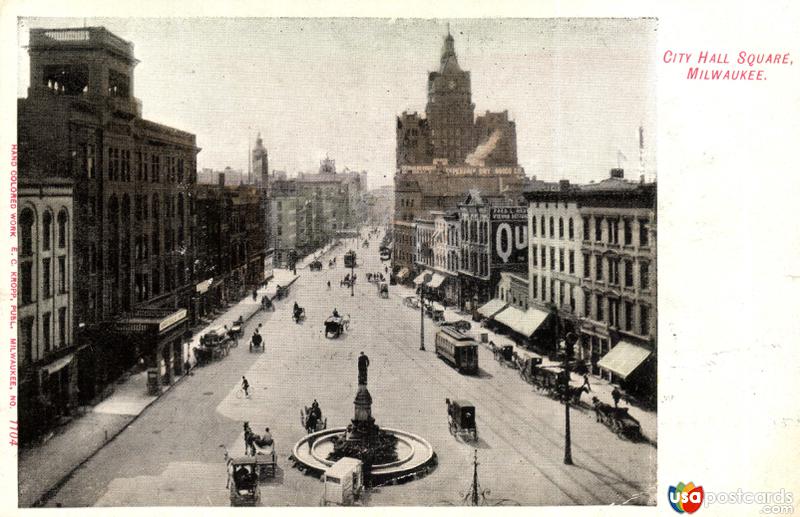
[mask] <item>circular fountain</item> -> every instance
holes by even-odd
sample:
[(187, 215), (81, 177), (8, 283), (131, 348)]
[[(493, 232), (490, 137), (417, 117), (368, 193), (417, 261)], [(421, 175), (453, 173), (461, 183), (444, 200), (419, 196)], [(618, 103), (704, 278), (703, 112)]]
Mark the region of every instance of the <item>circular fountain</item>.
[(309, 434), (296, 443), (293, 449), (293, 457), (296, 466), (302, 470), (319, 475), (342, 457), (352, 457), (361, 460), (365, 466), (365, 473), (371, 484), (402, 481), (418, 477), (425, 474), (435, 466), (436, 456), (430, 444), (422, 437), (402, 430), (378, 427), (371, 415), (372, 398), (367, 388), (367, 376), (368, 358), (362, 353), (359, 360), (358, 391), (354, 401), (355, 415), (350, 424), (346, 427), (328, 429)]

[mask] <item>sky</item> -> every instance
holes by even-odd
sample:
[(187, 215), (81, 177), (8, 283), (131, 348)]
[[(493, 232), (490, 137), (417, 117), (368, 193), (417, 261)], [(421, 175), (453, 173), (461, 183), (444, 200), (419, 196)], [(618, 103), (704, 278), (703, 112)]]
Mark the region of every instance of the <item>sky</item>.
[[(133, 43), (136, 58), (140, 61), (135, 70), (133, 94), (143, 102), (143, 117), (196, 134), (199, 148), (198, 167), (247, 169), (248, 148), (260, 131), (270, 155), (270, 168), (290, 172), (315, 171), (326, 155), (336, 160), (337, 169), (368, 170), (370, 187), (390, 184), (395, 170), (395, 117), (404, 111), (425, 112), (427, 72), (437, 70), (443, 42), (449, 24), (461, 68), (470, 71), (475, 112), (508, 110), (517, 127), (518, 161), (528, 175), (551, 181), (566, 178), (578, 183), (604, 179), (610, 168), (622, 165), (628, 178), (638, 179), (642, 169), (648, 180), (655, 179), (656, 80), (656, 21), (652, 19), (476, 19), (441, 20), (353, 18), (20, 18), (19, 26), (18, 97), (26, 96), (29, 74), (26, 46), (29, 28), (100, 26)], [(639, 165), (639, 126), (644, 128), (644, 168)]]

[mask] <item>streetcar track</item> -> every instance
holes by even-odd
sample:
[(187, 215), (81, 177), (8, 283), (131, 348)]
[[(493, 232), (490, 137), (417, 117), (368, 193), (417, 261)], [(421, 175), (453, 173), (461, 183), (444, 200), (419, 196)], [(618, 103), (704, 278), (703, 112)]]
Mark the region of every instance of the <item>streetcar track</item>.
[[(536, 423), (541, 425), (557, 434), (557, 430), (544, 419), (532, 421), (530, 417), (510, 407), (506, 407), (505, 411), (514, 413), (521, 421), (527, 422), (532, 432), (558, 448), (560, 444), (537, 429)], [(616, 476), (616, 480), (637, 491), (641, 491), (642, 489), (624, 478), (618, 471), (601, 460), (597, 459), (595, 455), (578, 446), (574, 447), (590, 458), (598, 465), (603, 467)], [(500, 438), (534, 465), (533, 461), (510, 442), (504, 438), (493, 425), (487, 424)], [(501, 415), (504, 422), (518, 436), (524, 439), (529, 438), (518, 429), (514, 422), (510, 422)], [(598, 496), (572, 475), (567, 473), (568, 477), (589, 494), (602, 501)], [(424, 367), (430, 375), (433, 371), (432, 365), (415, 360), (406, 350), (398, 347), (405, 355)], [(507, 401), (478, 390), (478, 395), (488, 398), (496, 405)], [(624, 499), (630, 496), (629, 492), (622, 491), (610, 484), (606, 484), (611, 490)], [(491, 383), (482, 383), (489, 385), (493, 391), (504, 395), (499, 388)], [(442, 387), (447, 387), (434, 376), (432, 376), (433, 380)], [(595, 472), (587, 468), (586, 471), (599, 478)], [(549, 478), (548, 479), (564, 491), (562, 487)], [(390, 337), (384, 333), (384, 337)], [(479, 417), (479, 421), (484, 419)]]

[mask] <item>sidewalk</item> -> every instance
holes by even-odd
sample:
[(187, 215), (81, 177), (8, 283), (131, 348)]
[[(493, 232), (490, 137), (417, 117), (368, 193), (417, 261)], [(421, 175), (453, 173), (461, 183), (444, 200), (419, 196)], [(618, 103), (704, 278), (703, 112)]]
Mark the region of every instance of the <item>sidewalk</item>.
[[(488, 343), (481, 343), (480, 334), (484, 333), (488, 334), (488, 340), (493, 341), (497, 344), (509, 344), (514, 347), (514, 351), (523, 356), (530, 356), (531, 352), (518, 346), (507, 336), (496, 333), (473, 321), (470, 314), (461, 312), (452, 307), (447, 307), (444, 314), (445, 321), (455, 321), (461, 319), (469, 321), (472, 327), (469, 334), (473, 336), (483, 348), (489, 350)], [(629, 407), (629, 414), (640, 422), (642, 434), (652, 442), (657, 444), (657, 414), (652, 411), (645, 410), (635, 406), (630, 406), (622, 402), (620, 407)], [(596, 396), (600, 401), (613, 405), (613, 399), (611, 393), (615, 387), (609, 381), (590, 375), (591, 392), (585, 395), (584, 401), (591, 401), (591, 398)], [(395, 291), (403, 297), (415, 295), (414, 289), (403, 286), (396, 286), (400, 289)], [(583, 377), (575, 373), (571, 373), (571, 384), (579, 386), (583, 384)], [(542, 366), (556, 366), (561, 364), (553, 361), (543, 355)], [(519, 383), (524, 386), (526, 382), (520, 378)]]
[[(18, 466), (19, 480), (18, 507), (32, 507), (45, 497), (48, 491), (59, 484), (72, 472), (131, 424), (158, 397), (147, 395), (146, 388), (147, 372), (143, 371), (118, 381), (113, 393), (82, 416), (76, 418), (62, 428), (56, 430), (53, 437), (40, 446), (29, 446), (19, 449)], [(258, 290), (256, 301), (250, 295), (232, 306), (224, 313), (193, 335), (189, 349), (199, 344), (200, 337), (208, 328), (230, 324), (241, 316), (246, 322), (260, 310), (262, 296), (266, 295), (274, 299), (278, 285), (285, 286), (291, 285), (299, 277), (284, 269), (275, 269), (273, 279), (264, 287)], [(162, 395), (183, 380), (183, 376), (177, 378), (174, 384), (162, 387)], [(190, 363), (194, 366), (194, 356), (190, 353)]]

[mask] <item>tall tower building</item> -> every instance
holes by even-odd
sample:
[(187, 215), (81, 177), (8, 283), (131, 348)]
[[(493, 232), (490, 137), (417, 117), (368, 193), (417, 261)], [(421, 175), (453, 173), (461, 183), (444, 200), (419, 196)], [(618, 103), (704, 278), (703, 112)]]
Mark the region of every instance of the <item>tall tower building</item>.
[(433, 149), (433, 159), (447, 159), (448, 164), (461, 164), (469, 153), (475, 148), (474, 113), (475, 106), (471, 101), (471, 84), (470, 73), (461, 69), (458, 63), (452, 35), (448, 33), (443, 46), (439, 70), (428, 74), (428, 99), (426, 111)]
[(253, 173), (253, 183), (257, 185), (266, 185), (268, 182), (268, 151), (264, 146), (260, 131), (257, 136), (255, 147), (251, 150), (251, 166)]

